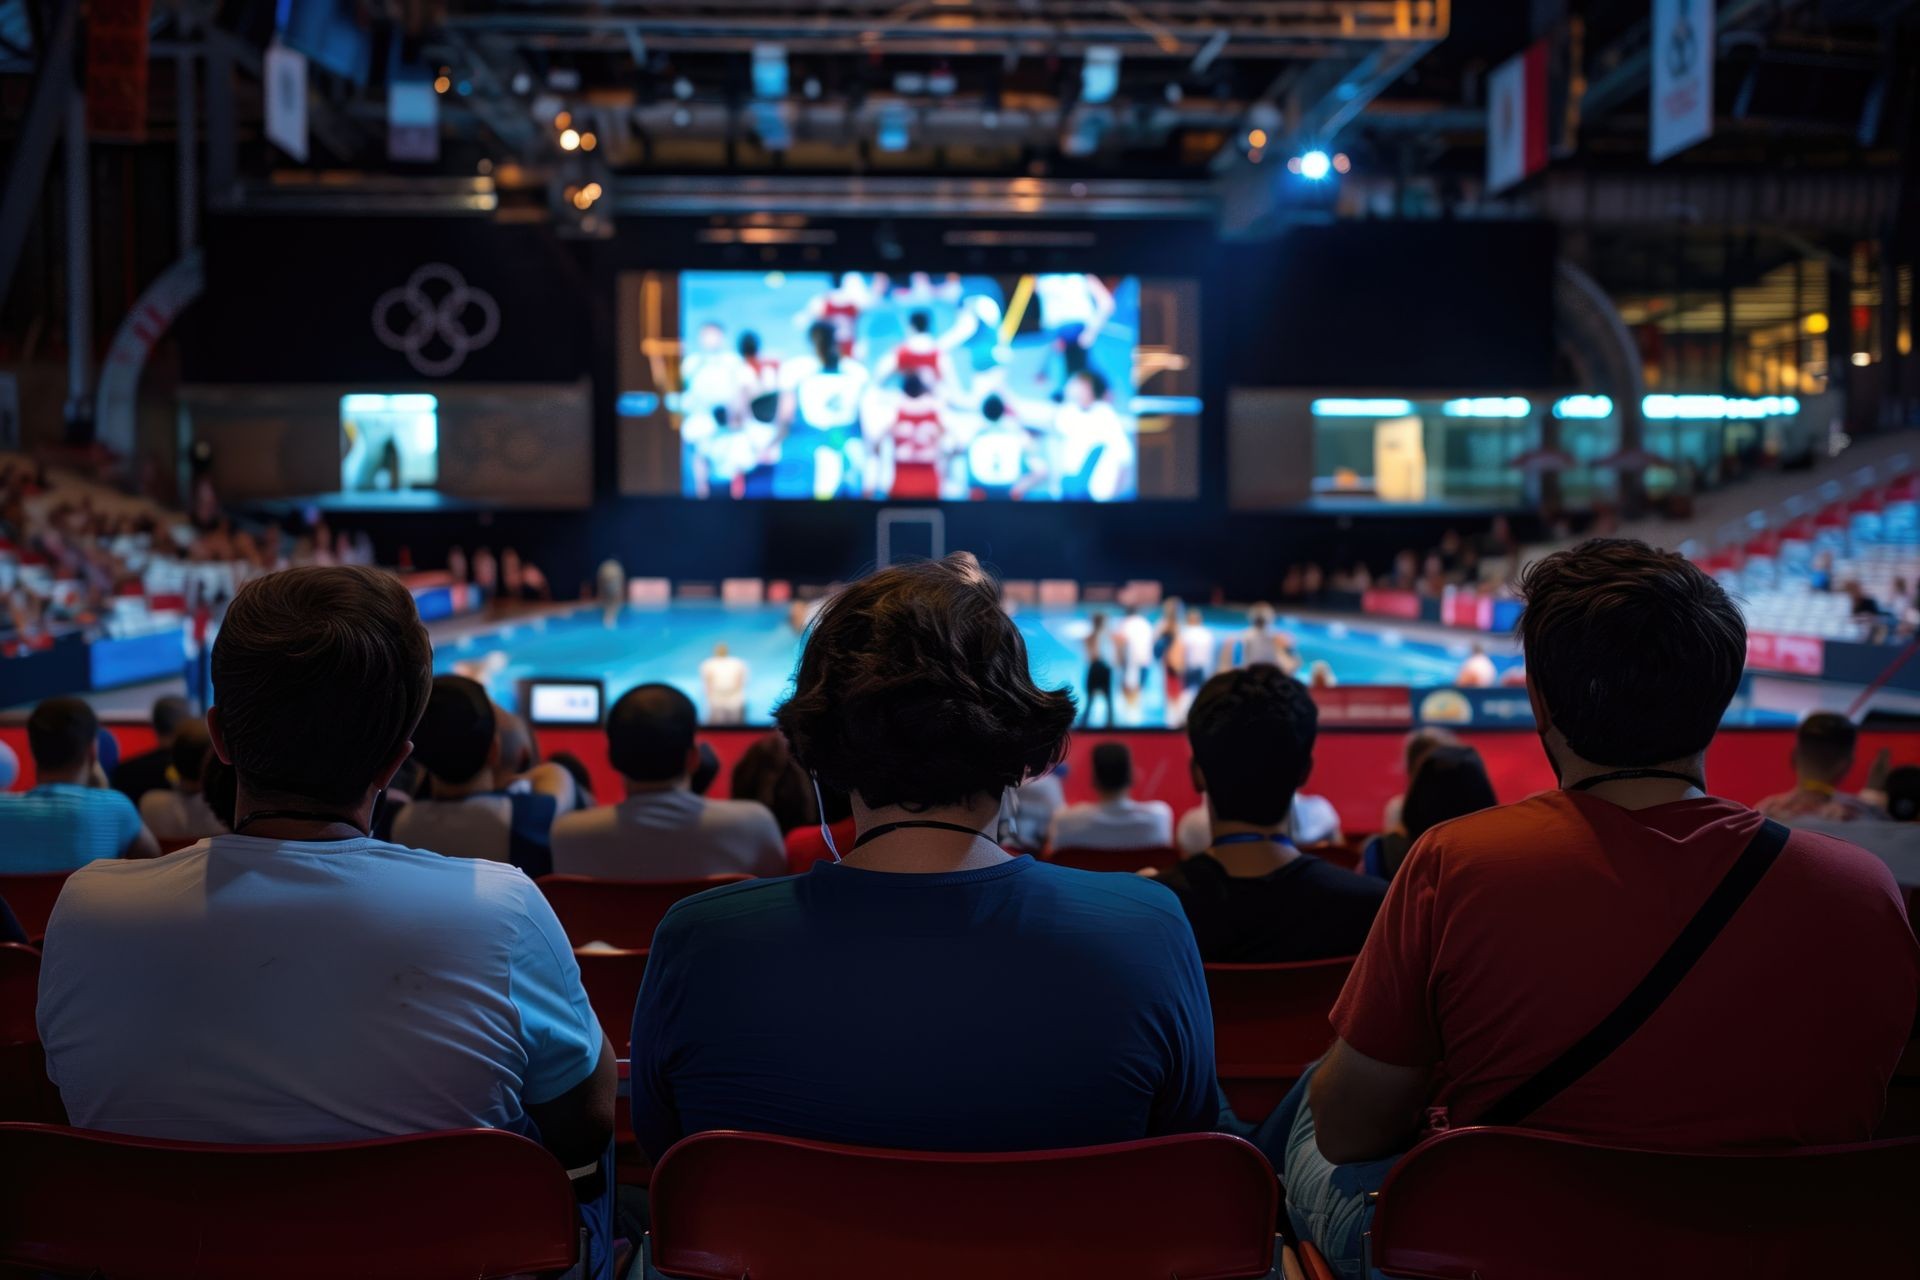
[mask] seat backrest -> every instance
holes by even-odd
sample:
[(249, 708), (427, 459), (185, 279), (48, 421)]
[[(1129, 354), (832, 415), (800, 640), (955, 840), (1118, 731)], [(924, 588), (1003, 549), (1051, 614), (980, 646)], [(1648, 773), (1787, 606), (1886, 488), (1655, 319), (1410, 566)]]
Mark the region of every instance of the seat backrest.
[(1315, 856), (1349, 871), (1360, 871), (1363, 859), (1364, 843), (1354, 844), (1326, 842), (1302, 846), (1302, 852)]
[(255, 1280), (267, 1274), (289, 1280), (332, 1280), (351, 1275), (401, 1275), (466, 1280), (565, 1270), (578, 1256), (577, 1211), (568, 1177), (553, 1156), (525, 1138), (497, 1130), (469, 1130), (317, 1146), (219, 1146), (140, 1139), (43, 1125), (0, 1124), (0, 1262), (68, 1274), (101, 1274), (124, 1280)]
[(644, 976), (648, 954), (647, 950), (594, 949), (576, 949), (574, 953), (589, 1000), (619, 1058), (630, 1058), (630, 1033), (639, 990)]
[(1092, 871), (1134, 873), (1147, 866), (1166, 871), (1178, 864), (1179, 852), (1171, 848), (1156, 848), (1121, 850), (1070, 847), (1050, 850), (1046, 860), (1065, 866)]
[(0, 875), (0, 901), (5, 901), (30, 939), (43, 935), (58, 895), (70, 872), (49, 872), (45, 873), (10, 874)]
[(714, 1131), (687, 1138), (668, 1151), (652, 1173), (652, 1262), (664, 1275), (711, 1280), (900, 1280), (1045, 1277), (1049, 1280), (1155, 1280), (1265, 1276), (1273, 1261), (1277, 1182), (1264, 1157), (1248, 1143), (1220, 1134), (1180, 1135), (1102, 1147), (1006, 1154), (940, 1154), (861, 1148), (754, 1134)]
[(1223, 1064), (1307, 1064), (1321, 1055), (1334, 1038), (1327, 1019), (1354, 963), (1353, 956), (1275, 964), (1207, 964), (1204, 969), (1214, 1018), (1217, 1061)]
[(35, 1016), (40, 965), (40, 953), (30, 947), (15, 943), (0, 944), (0, 1046), (38, 1040)]
[(1920, 1262), (1914, 1222), (1914, 1191), (1920, 1187), (1920, 1137), (1853, 1146), (1765, 1152), (1663, 1153), (1604, 1147), (1564, 1136), (1515, 1129), (1468, 1128), (1446, 1132), (1418, 1146), (1395, 1166), (1383, 1186), (1371, 1233), (1374, 1267), (1393, 1276), (1445, 1278), (1524, 1276), (1532, 1280), (1605, 1280), (1632, 1275), (1776, 1277), (1914, 1275)]
[(570, 875), (547, 875), (537, 880), (575, 948), (598, 941), (618, 948), (645, 949), (651, 946), (654, 931), (669, 909), (678, 901), (711, 888), (750, 878), (735, 874), (692, 879), (659, 881), (605, 879)]

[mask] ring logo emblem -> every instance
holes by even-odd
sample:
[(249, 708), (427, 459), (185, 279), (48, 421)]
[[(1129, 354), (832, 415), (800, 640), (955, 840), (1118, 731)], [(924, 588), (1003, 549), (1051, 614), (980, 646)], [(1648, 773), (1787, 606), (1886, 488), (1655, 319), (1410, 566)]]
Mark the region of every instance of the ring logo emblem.
[(373, 305), (372, 329), (383, 345), (405, 355), (414, 369), (424, 377), (443, 377), (456, 371), (472, 353), (488, 346), (498, 334), (500, 319), (498, 304), (489, 292), (468, 284), (458, 270), (445, 263), (429, 263), (415, 270), (405, 284), (383, 292)]

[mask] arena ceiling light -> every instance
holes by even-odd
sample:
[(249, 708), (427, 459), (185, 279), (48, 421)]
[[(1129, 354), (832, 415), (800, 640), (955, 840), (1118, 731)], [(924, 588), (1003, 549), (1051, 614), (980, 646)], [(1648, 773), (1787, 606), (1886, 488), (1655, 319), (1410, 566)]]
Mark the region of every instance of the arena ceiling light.
[(1310, 408), (1315, 417), (1347, 417), (1392, 418), (1406, 416), (1413, 412), (1413, 403), (1407, 399), (1384, 398), (1323, 398), (1312, 401)]
[(1445, 416), (1467, 418), (1516, 419), (1530, 416), (1532, 409), (1531, 403), (1525, 397), (1479, 397), (1451, 399), (1443, 403), (1442, 411)]
[(1329, 153), (1320, 149), (1314, 149), (1304, 152), (1289, 164), (1289, 169), (1307, 180), (1317, 182), (1326, 180), (1333, 172), (1333, 161)]
[(1726, 419), (1747, 420), (1796, 414), (1801, 407), (1797, 398), (1792, 396), (1771, 396), (1756, 398), (1729, 397), (1715, 394), (1693, 395), (1662, 395), (1647, 395), (1642, 402), (1642, 415), (1649, 419), (1715, 420)]
[(1578, 394), (1563, 397), (1555, 402), (1552, 409), (1553, 416), (1558, 419), (1603, 419), (1611, 416), (1614, 407), (1610, 397), (1603, 395)]
[(787, 96), (789, 84), (789, 72), (786, 48), (780, 43), (758, 43), (752, 49), (752, 84), (754, 96), (763, 99), (778, 99)]
[(1081, 101), (1095, 105), (1111, 102), (1117, 92), (1121, 55), (1117, 46), (1095, 45), (1087, 49), (1082, 69)]

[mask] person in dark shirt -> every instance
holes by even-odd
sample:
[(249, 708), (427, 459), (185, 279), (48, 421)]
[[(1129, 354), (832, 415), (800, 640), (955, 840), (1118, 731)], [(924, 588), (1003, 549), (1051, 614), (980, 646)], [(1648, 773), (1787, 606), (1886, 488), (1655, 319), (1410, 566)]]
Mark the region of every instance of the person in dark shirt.
[(144, 793), (169, 787), (167, 772), (172, 763), (171, 748), (180, 726), (192, 718), (192, 712), (185, 698), (169, 695), (156, 699), (151, 710), (151, 721), (157, 745), (151, 750), (124, 760), (109, 770), (110, 785), (127, 796), (137, 807)]
[(641, 1147), (656, 1159), (685, 1134), (731, 1128), (915, 1151), (1005, 1151), (1096, 1145), (1211, 1128), (1217, 1113), (1211, 1014), (1200, 957), (1173, 895), (1139, 876), (1081, 871), (1007, 853), (993, 838), (1005, 791), (1058, 764), (1075, 714), (1070, 693), (1034, 686), (1023, 640), (978, 564), (958, 557), (891, 567), (845, 589), (827, 605), (809, 634), (791, 697), (775, 716), (802, 770), (850, 794), (858, 836), (804, 874), (732, 883), (676, 903), (657, 929), (633, 1020), (632, 1122)]
[(1179, 897), (1205, 961), (1212, 963), (1276, 963), (1356, 954), (1364, 943), (1387, 886), (1302, 852), (1283, 834), (1295, 792), (1309, 778), (1318, 714), (1306, 687), (1271, 665), (1259, 664), (1214, 676), (1202, 688), (1188, 714), (1193, 784), (1204, 794), (1211, 820), (1212, 845), (1160, 878)]

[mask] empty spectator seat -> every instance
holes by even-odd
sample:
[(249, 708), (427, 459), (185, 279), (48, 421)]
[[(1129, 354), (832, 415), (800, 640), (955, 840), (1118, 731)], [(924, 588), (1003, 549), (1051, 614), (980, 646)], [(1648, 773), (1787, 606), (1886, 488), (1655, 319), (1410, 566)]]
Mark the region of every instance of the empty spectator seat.
[(597, 942), (620, 948), (643, 950), (650, 947), (655, 929), (668, 910), (680, 900), (705, 890), (749, 878), (741, 875), (722, 875), (695, 879), (661, 881), (617, 880), (567, 875), (546, 875), (537, 880), (575, 948)]
[(1352, 956), (1332, 959), (1272, 964), (1210, 964), (1204, 967), (1214, 1019), (1217, 1076), (1238, 1116), (1256, 1122), (1268, 1114), (1310, 1064), (1323, 1054), (1334, 1038), (1327, 1018), (1354, 964)]
[(974, 1280), (1047, 1276), (1047, 1280), (1156, 1280), (1266, 1276), (1273, 1261), (1277, 1182), (1257, 1148), (1220, 1133), (1182, 1135), (1100, 1147), (1004, 1154), (942, 1154), (850, 1147), (797, 1139), (721, 1131), (690, 1136), (667, 1152), (653, 1174), (651, 1260), (666, 1276), (721, 1280), (750, 1276), (782, 1280)]

